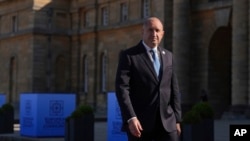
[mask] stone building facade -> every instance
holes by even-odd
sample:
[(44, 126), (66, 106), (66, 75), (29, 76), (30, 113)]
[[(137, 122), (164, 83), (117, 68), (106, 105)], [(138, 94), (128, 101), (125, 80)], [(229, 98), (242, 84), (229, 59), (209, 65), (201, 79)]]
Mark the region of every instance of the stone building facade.
[(250, 96), (250, 82), (249, 44), (250, 14), (248, 14), (250, 4), (248, 0), (92, 0), (0, 0), (0, 83), (0, 92), (6, 94), (9, 101), (18, 107), (20, 94), (24, 92), (49, 92), (58, 93), (72, 92), (77, 94), (77, 104), (84, 103), (92, 105), (98, 113), (106, 115), (107, 93), (114, 90), (116, 68), (120, 51), (138, 43), (141, 38), (141, 25), (144, 19), (149, 16), (157, 16), (162, 20), (165, 28), (165, 36), (161, 45), (173, 52), (175, 58), (176, 68), (182, 95), (182, 102), (184, 111), (200, 100), (200, 96), (205, 92), (216, 113), (216, 118), (222, 118), (229, 114), (246, 118), (249, 114)]

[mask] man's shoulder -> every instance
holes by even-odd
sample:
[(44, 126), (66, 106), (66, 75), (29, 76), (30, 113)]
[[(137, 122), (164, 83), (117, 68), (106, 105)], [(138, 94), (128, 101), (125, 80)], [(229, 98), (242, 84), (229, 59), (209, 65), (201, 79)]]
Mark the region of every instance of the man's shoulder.
[(139, 42), (139, 43), (135, 45), (125, 49), (124, 48), (123, 52), (129, 53), (128, 54), (137, 52), (141, 50), (143, 46), (141, 42)]
[(161, 52), (164, 54), (168, 54), (172, 55), (172, 51), (169, 50), (165, 48), (161, 47)]

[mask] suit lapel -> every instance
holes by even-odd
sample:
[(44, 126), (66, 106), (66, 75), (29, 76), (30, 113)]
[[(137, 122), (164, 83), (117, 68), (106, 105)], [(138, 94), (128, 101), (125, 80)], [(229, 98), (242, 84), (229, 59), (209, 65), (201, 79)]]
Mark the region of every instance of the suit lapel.
[(160, 69), (160, 74), (159, 72), (160, 77), (159, 77), (161, 81), (161, 79), (163, 74), (161, 73), (163, 73), (165, 69), (166, 59), (163, 57), (165, 57), (165, 53), (160, 46), (159, 48), (158, 46), (159, 50), (159, 54), (161, 66)]
[(163, 71), (164, 72), (165, 72), (170, 68), (168, 67), (172, 67), (172, 61), (171, 57), (168, 52), (163, 49), (164, 48), (159, 48), (161, 61), (161, 65), (160, 72), (161, 75), (160, 78), (161, 81), (162, 77), (164, 77)]
[(156, 73), (154, 69), (153, 63), (151, 61), (151, 59), (150, 59), (146, 50), (142, 43), (141, 42), (139, 46), (141, 53), (140, 55), (142, 59), (146, 65), (152, 75), (156, 81), (160, 81), (159, 80)]

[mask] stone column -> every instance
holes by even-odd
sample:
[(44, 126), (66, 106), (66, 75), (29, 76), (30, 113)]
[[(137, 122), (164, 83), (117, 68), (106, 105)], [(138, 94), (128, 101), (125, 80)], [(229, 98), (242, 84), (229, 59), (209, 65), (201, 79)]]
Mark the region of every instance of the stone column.
[(244, 109), (245, 111), (245, 106), (247, 105), (248, 85), (248, 79), (249, 81), (248, 74), (248, 0), (233, 0), (232, 27), (232, 36), (233, 34), (232, 41), (232, 105), (231, 112), (233, 112), (239, 114), (243, 114)]
[(175, 71), (177, 74), (181, 92), (182, 96), (182, 102), (184, 105), (188, 105), (192, 103), (192, 96), (190, 96), (190, 44), (190, 22), (189, 24), (190, 18), (189, 20), (190, 14), (190, 5), (189, 0), (173, 0), (174, 6), (173, 28), (173, 50), (175, 65)]
[(173, 4), (173, 0), (168, 1), (164, 0), (164, 5), (163, 9), (164, 15), (164, 29), (165, 31), (163, 39), (164, 37), (164, 47), (168, 49), (169, 50), (173, 51), (173, 15), (174, 9)]

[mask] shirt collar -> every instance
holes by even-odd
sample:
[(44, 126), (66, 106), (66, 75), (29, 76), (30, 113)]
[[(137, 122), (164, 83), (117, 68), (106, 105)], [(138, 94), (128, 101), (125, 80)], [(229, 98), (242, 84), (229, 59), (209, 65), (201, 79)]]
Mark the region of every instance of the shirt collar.
[(142, 43), (147, 51), (148, 52), (153, 49), (153, 50), (157, 50), (157, 47), (152, 48), (147, 45), (146, 44), (142, 39)]

